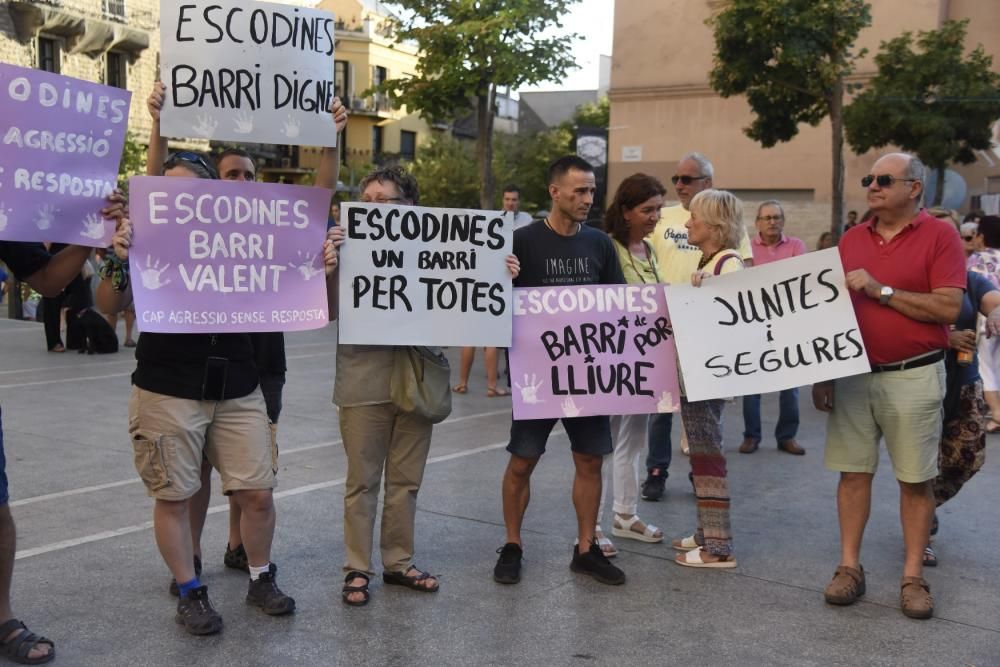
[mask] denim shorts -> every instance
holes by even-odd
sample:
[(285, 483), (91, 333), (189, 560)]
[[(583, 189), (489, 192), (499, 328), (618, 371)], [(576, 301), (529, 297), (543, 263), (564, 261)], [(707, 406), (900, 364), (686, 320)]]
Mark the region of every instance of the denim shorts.
[[(613, 451), (610, 427), (610, 416), (587, 416), (561, 419), (571, 444), (571, 451), (585, 455), (604, 456)], [(545, 453), (546, 445), (550, 432), (559, 419), (517, 420), (512, 421), (510, 440), (506, 451), (523, 458), (534, 459)]]

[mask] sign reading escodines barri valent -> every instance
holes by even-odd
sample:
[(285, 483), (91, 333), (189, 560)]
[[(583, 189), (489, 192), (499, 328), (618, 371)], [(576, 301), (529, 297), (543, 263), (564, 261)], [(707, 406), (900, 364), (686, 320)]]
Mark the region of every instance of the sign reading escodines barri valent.
[(673, 320), (687, 398), (693, 401), (772, 392), (871, 371), (847, 288), (838, 250), (834, 248), (767, 264), (747, 270), (705, 279), (701, 287), (674, 285), (667, 287), (667, 299)]
[(16, 241), (50, 241), (106, 248), (114, 232), (115, 222), (104, 220), (99, 211), (109, 204), (106, 199), (115, 189), (128, 120), (131, 95), (129, 91), (46, 72), (0, 63), (0, 239)]
[(584, 285), (563, 287), (519, 288), (514, 290), (514, 333), (510, 356), (514, 419), (529, 419), (667, 412), (679, 410), (679, 394), (673, 334), (662, 285)]
[(340, 253), (339, 320), (339, 343), (385, 345), (485, 346), (506, 347), (510, 345), (512, 280), (504, 262), (512, 247), (512, 218), (504, 212), (420, 207), (369, 203), (346, 203), (341, 206), (340, 224), (345, 227), (345, 241)]
[(162, 80), (166, 87), (166, 98), (161, 115), (161, 134), (173, 137), (197, 137), (234, 141), (293, 145), (336, 146), (336, 131), (329, 110), (334, 93), (334, 18), (331, 13), (302, 7), (245, 0), (161, 0)]
[(207, 333), (293, 331), (321, 328), (329, 322), (323, 248), (331, 191), (322, 188), (291, 185), (148, 176), (130, 178), (130, 210), (134, 231), (129, 257), (132, 289), (141, 330), (164, 333)]

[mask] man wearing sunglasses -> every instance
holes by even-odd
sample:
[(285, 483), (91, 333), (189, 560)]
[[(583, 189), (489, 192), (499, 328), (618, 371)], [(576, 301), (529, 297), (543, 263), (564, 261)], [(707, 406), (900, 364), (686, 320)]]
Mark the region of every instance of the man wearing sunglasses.
[[(692, 152), (682, 157), (671, 180), (681, 204), (661, 209), (660, 218), (653, 233), (649, 238), (653, 247), (657, 264), (664, 281), (673, 284), (688, 284), (702, 257), (700, 249), (688, 243), (686, 224), (691, 217), (688, 211), (691, 199), (700, 192), (713, 187), (714, 168), (711, 162), (703, 154)], [(671, 439), (672, 413), (663, 413), (652, 416), (649, 426), (649, 449), (646, 462), (647, 477), (642, 486), (642, 499), (656, 502), (663, 496), (664, 487), (672, 457)], [(752, 266), (753, 255), (748, 236), (744, 230), (739, 249), (746, 266)], [(682, 448), (687, 447), (682, 425)]]
[(841, 534), (840, 562), (824, 595), (829, 604), (850, 605), (865, 593), (865, 574), (860, 562), (860, 548), (871, 505), (871, 486), (879, 458), (879, 441), (884, 437), (900, 490), (900, 510), (905, 552), (900, 598), (903, 614), (916, 619), (933, 616), (933, 602), (927, 582), (923, 578), (923, 551), (928, 542), (934, 506), (932, 483), (937, 475), (945, 384), (944, 351), (949, 345), (948, 326), (957, 320), (966, 283), (965, 260), (960, 239), (952, 224), (936, 219), (920, 208), (924, 168), (918, 157), (896, 152), (880, 158), (862, 180), (873, 217), (846, 232), (839, 247), (852, 300), (873, 372), (813, 385), (813, 400), (817, 409), (828, 412), (825, 466), (840, 473), (837, 504)]

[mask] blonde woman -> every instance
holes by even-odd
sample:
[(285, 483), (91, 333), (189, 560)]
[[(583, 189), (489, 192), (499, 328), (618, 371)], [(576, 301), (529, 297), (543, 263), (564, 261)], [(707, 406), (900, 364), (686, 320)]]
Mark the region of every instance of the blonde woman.
[[(725, 401), (721, 399), (690, 402), (682, 395), (681, 411), (690, 446), (690, 459), (697, 506), (697, 528), (693, 535), (672, 541), (672, 546), (680, 552), (674, 561), (681, 566), (707, 568), (734, 568), (737, 562), (733, 553), (729, 513), (730, 504), (725, 459), (722, 448), (722, 417)], [(709, 189), (696, 194), (690, 204), (691, 219), (686, 223), (688, 242), (702, 250), (702, 257), (690, 280), (696, 288), (716, 276), (741, 270), (744, 266), (738, 249), (743, 232), (743, 206), (739, 199), (727, 191)]]

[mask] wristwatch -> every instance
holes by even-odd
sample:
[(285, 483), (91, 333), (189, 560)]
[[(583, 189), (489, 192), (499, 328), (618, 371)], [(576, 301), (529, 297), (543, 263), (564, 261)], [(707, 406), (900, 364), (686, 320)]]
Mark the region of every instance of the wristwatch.
[(883, 286), (880, 291), (879, 302), (882, 305), (886, 305), (890, 299), (894, 294), (894, 289), (889, 286)]

